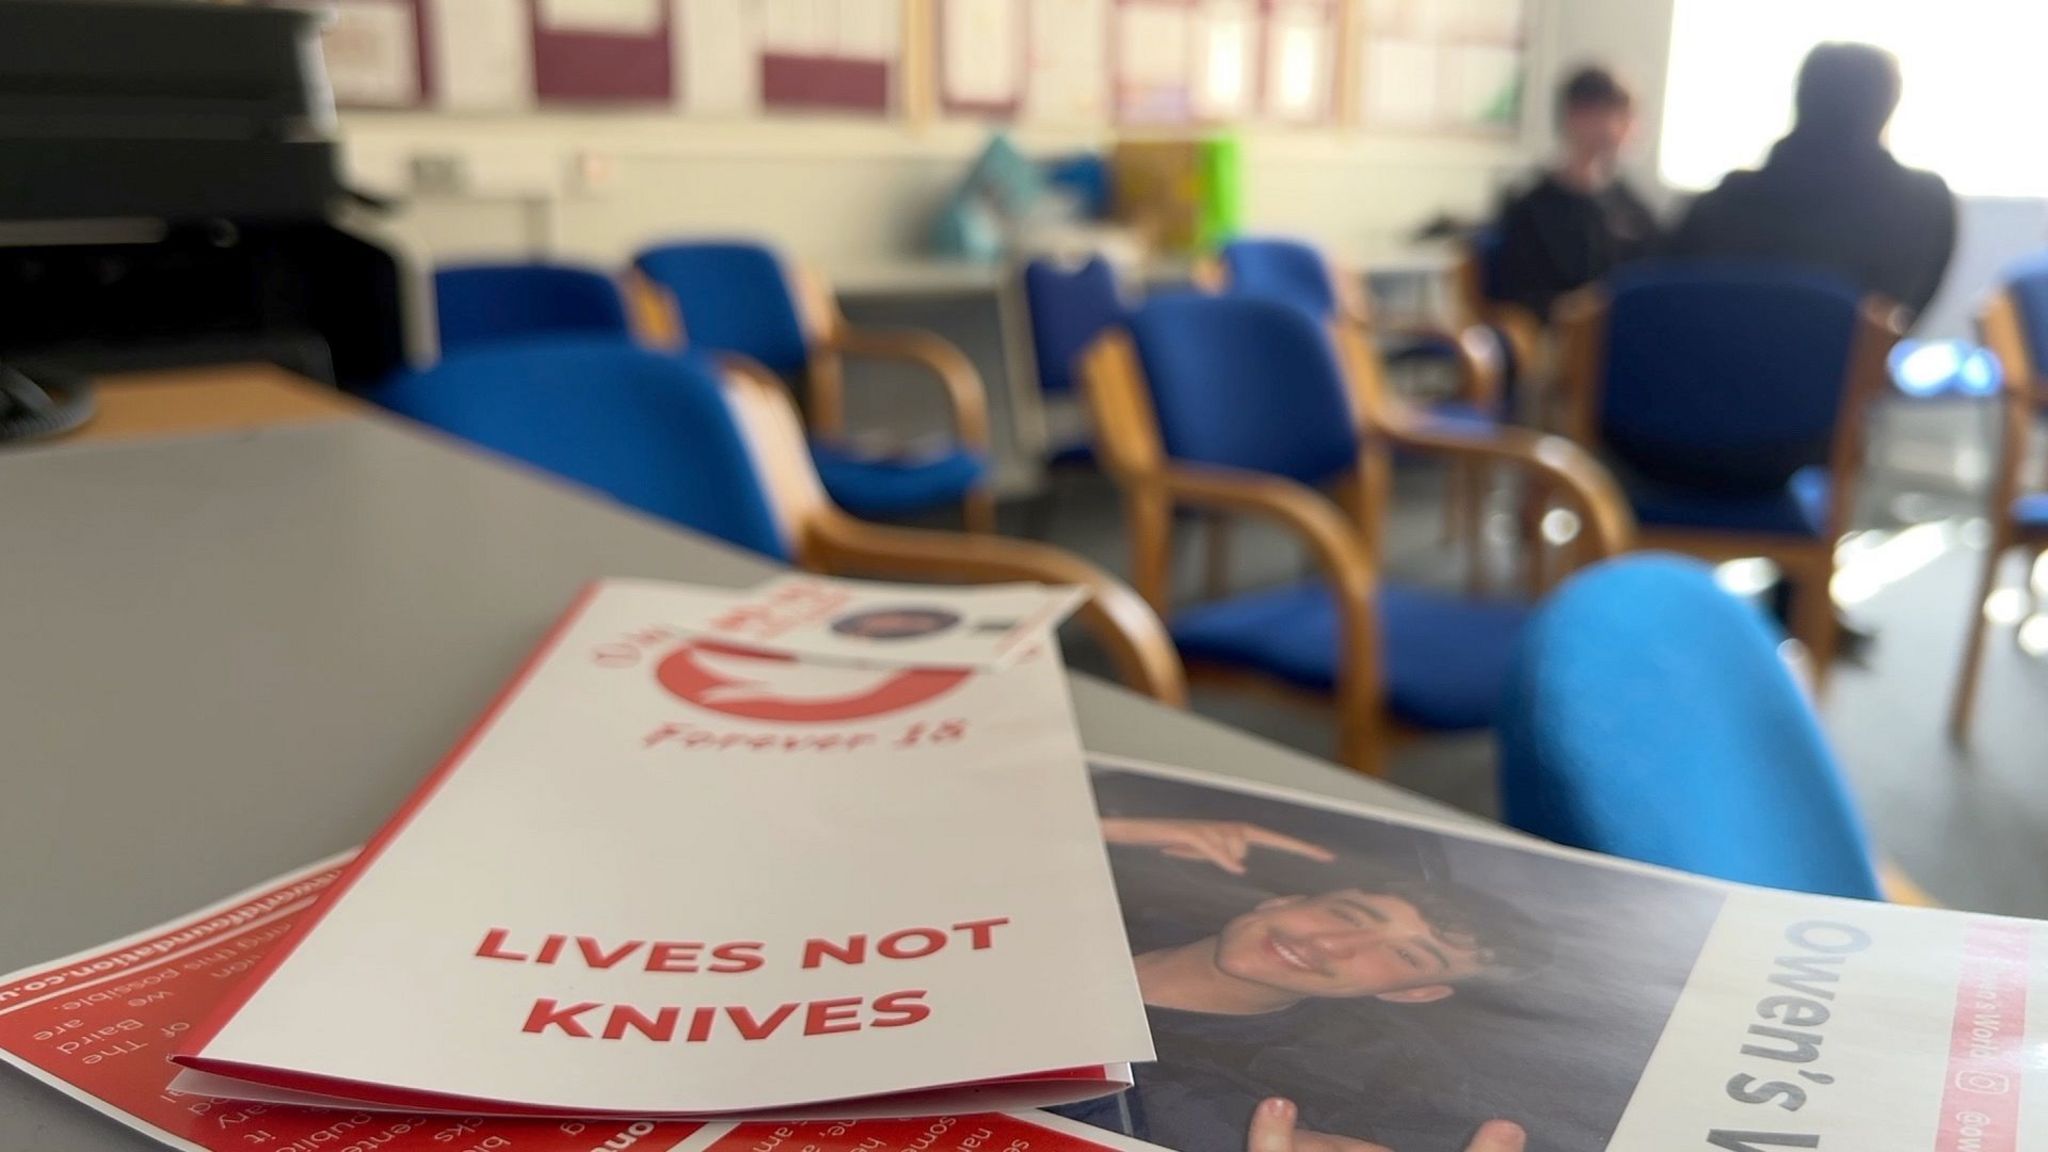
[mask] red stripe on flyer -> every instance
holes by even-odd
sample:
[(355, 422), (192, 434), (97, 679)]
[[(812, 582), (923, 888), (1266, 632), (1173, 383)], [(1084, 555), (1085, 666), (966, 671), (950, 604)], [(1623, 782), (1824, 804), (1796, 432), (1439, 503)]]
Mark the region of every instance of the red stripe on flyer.
[(2031, 925), (1985, 921), (1972, 924), (1965, 938), (1951, 1046), (1935, 1152), (2016, 1152), (2018, 1147), (2025, 1035)]

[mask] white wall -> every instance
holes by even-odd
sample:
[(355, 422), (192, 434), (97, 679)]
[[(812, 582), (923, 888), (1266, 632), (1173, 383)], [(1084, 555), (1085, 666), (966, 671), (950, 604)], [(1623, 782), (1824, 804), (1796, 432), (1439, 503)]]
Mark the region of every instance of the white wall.
[[(390, 228), (423, 265), (449, 257), (549, 253), (614, 264), (648, 241), (685, 234), (738, 233), (761, 236), (823, 267), (867, 265), (917, 254), (934, 211), (985, 140), (986, 128), (970, 123), (907, 126), (827, 120), (698, 123), (671, 116), (546, 113), (514, 117), (357, 113), (343, 116), (343, 141), (351, 176), (367, 188), (391, 192), (408, 202)], [(1386, 247), (1441, 210), (1484, 213), (1501, 182), (1527, 165), (1528, 152), (1518, 141), (1382, 137), (1347, 131), (1275, 131), (1246, 132), (1246, 211), (1252, 228), (1299, 233), (1348, 252)], [(1101, 147), (1107, 135), (1026, 133), (1017, 138), (1026, 152), (1045, 153)], [(454, 177), (461, 190), (436, 193), (415, 169), (422, 164)]]

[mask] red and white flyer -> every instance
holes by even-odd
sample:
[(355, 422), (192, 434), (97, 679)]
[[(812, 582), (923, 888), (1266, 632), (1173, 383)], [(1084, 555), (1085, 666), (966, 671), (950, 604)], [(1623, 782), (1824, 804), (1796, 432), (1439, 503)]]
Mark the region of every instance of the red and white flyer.
[[(486, 714), (380, 832), (301, 926), (176, 1052), (181, 1089), (269, 1102), (488, 1115), (808, 1119), (924, 1115), (1016, 1109), (1113, 1093), (1152, 1052), (1057, 653), (1050, 633), (1002, 670), (835, 664), (704, 635), (735, 594), (646, 582), (608, 581), (587, 590)], [(928, 602), (944, 608), (952, 593), (924, 589)]]
[(0, 1059), (107, 1117), (180, 1152), (820, 1152), (1159, 1152), (1145, 1144), (1047, 1114), (976, 1115), (930, 1119), (733, 1124), (641, 1119), (520, 1119), (301, 1108), (178, 1092), (169, 1086), (176, 1069), (164, 1055), (193, 1025), (216, 1009), (299, 922), (340, 875), (346, 854), (255, 888), (185, 917), (112, 943), (0, 977)]

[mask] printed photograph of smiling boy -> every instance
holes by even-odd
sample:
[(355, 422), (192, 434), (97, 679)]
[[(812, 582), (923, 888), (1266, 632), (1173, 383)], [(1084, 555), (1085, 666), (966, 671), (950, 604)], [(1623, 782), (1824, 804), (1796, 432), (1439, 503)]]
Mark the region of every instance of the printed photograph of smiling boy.
[(1462, 1152), (1489, 1120), (1520, 1125), (1529, 1150), (1596, 1152), (1607, 1145), (1719, 909), (1721, 893), (1644, 875), (1617, 872), (1232, 789), (1098, 767), (1092, 779), (1159, 1060), (1138, 1068), (1132, 1091), (1061, 1112), (1181, 1152), (1243, 1152), (1253, 1110), (1263, 1098), (1284, 1096), (1299, 1107), (1295, 1152)]

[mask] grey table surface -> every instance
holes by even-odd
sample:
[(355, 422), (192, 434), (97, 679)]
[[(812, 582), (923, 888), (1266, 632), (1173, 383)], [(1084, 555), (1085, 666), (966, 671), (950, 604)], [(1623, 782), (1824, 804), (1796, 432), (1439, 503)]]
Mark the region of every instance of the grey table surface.
[[(159, 923), (366, 839), (435, 762), (586, 580), (627, 575), (722, 585), (748, 584), (772, 572), (765, 562), (504, 462), (486, 458), (379, 416), (296, 428), (125, 444), (0, 449), (0, 875), (8, 879), (0, 923), (0, 973), (58, 957)], [(1412, 811), (1439, 811), (1424, 800), (1079, 676), (1074, 697), (1086, 746)], [(22, 1075), (0, 1071), (0, 1150), (71, 1152), (156, 1146)]]

